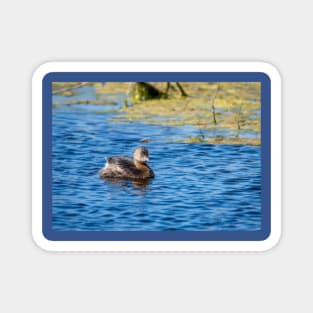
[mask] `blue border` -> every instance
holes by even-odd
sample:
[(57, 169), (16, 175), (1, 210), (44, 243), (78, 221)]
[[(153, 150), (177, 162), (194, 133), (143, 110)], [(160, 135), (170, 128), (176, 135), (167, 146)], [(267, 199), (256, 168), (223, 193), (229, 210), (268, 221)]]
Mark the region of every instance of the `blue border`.
[[(42, 205), (43, 213), (43, 218), (42, 223), (43, 234), (47, 240), (58, 241), (259, 241), (267, 239), (270, 234), (271, 216), (271, 102), (271, 81), (267, 74), (260, 72), (160, 72), (104, 72), (51, 72), (44, 77), (42, 86), (43, 90), (43, 96), (42, 100), (43, 110), (42, 123), (43, 121), (43, 178), (43, 201)], [(261, 214), (262, 218), (260, 231), (92, 231), (54, 231), (52, 228), (52, 164), (51, 154), (52, 148), (52, 82), (56, 81), (63, 82), (83, 81), (96, 82), (132, 82), (141, 81), (160, 82), (164, 81), (195, 82), (261, 82), (261, 165), (262, 169), (261, 178), (261, 197), (262, 195)]]

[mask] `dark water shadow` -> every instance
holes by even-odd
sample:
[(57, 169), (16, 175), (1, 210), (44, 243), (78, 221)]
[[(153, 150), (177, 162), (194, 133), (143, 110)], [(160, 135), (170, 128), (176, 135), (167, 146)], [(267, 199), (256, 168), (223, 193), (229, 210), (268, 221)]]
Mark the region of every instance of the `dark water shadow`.
[(105, 181), (111, 184), (122, 187), (128, 187), (132, 186), (136, 188), (143, 192), (147, 192), (147, 188), (146, 188), (152, 181), (152, 179), (150, 178), (145, 179), (131, 180), (116, 178), (101, 178)]

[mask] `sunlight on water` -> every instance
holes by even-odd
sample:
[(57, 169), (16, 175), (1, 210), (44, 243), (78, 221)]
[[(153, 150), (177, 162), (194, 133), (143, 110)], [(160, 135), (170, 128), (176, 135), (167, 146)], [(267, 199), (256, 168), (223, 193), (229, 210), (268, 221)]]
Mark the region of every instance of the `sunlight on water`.
[[(140, 122), (114, 122), (110, 120), (115, 113), (104, 113), (104, 106), (88, 105), (74, 105), (72, 106), (59, 106), (53, 109), (53, 180), (52, 184), (53, 200), (53, 229), (58, 230), (77, 230), (86, 231), (113, 230), (117, 231), (128, 230), (259, 230), (261, 225), (261, 167), (259, 146), (229, 145), (188, 144), (170, 142), (174, 139), (183, 138), (187, 135), (197, 135), (197, 128), (190, 126), (174, 127), (144, 124)], [(115, 155), (131, 156), (134, 149), (143, 144), (149, 149), (150, 157), (149, 164), (157, 176), (152, 180), (141, 183), (129, 181), (104, 180), (99, 178), (98, 171), (104, 164), (104, 157)], [(139, 141), (143, 138), (150, 138), (146, 144)]]

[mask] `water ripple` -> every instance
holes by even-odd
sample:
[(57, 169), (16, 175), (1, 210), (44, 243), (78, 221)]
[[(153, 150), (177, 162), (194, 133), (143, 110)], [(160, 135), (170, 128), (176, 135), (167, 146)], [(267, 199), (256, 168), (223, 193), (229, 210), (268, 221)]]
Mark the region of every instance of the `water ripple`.
[[(260, 230), (261, 218), (260, 212), (261, 202), (261, 179), (260, 148), (249, 146), (214, 145), (169, 143), (169, 138), (181, 138), (197, 130), (191, 127), (166, 127), (135, 122), (129, 123), (110, 123), (111, 113), (99, 114), (99, 106), (90, 106), (71, 108), (61, 106), (53, 110), (53, 180), (52, 184), (53, 198), (53, 229), (58, 230), (94, 231), (105, 230), (240, 230)], [(99, 178), (97, 172), (104, 165), (104, 156), (117, 155), (129, 155), (140, 143), (140, 138), (151, 138), (150, 142), (145, 144), (149, 149), (151, 156), (150, 164), (156, 175), (153, 180), (143, 183), (128, 181), (107, 181)]]

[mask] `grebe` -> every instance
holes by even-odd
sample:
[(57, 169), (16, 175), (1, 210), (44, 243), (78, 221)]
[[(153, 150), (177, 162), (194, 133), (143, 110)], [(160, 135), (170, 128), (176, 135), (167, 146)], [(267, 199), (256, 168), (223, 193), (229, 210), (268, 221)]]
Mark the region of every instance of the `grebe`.
[(143, 147), (138, 147), (134, 152), (133, 159), (128, 157), (114, 156), (108, 158), (105, 166), (99, 172), (99, 176), (102, 178), (113, 178), (136, 179), (145, 179), (154, 177), (154, 173), (152, 169), (148, 166), (147, 162), (149, 159), (149, 154), (147, 148)]

